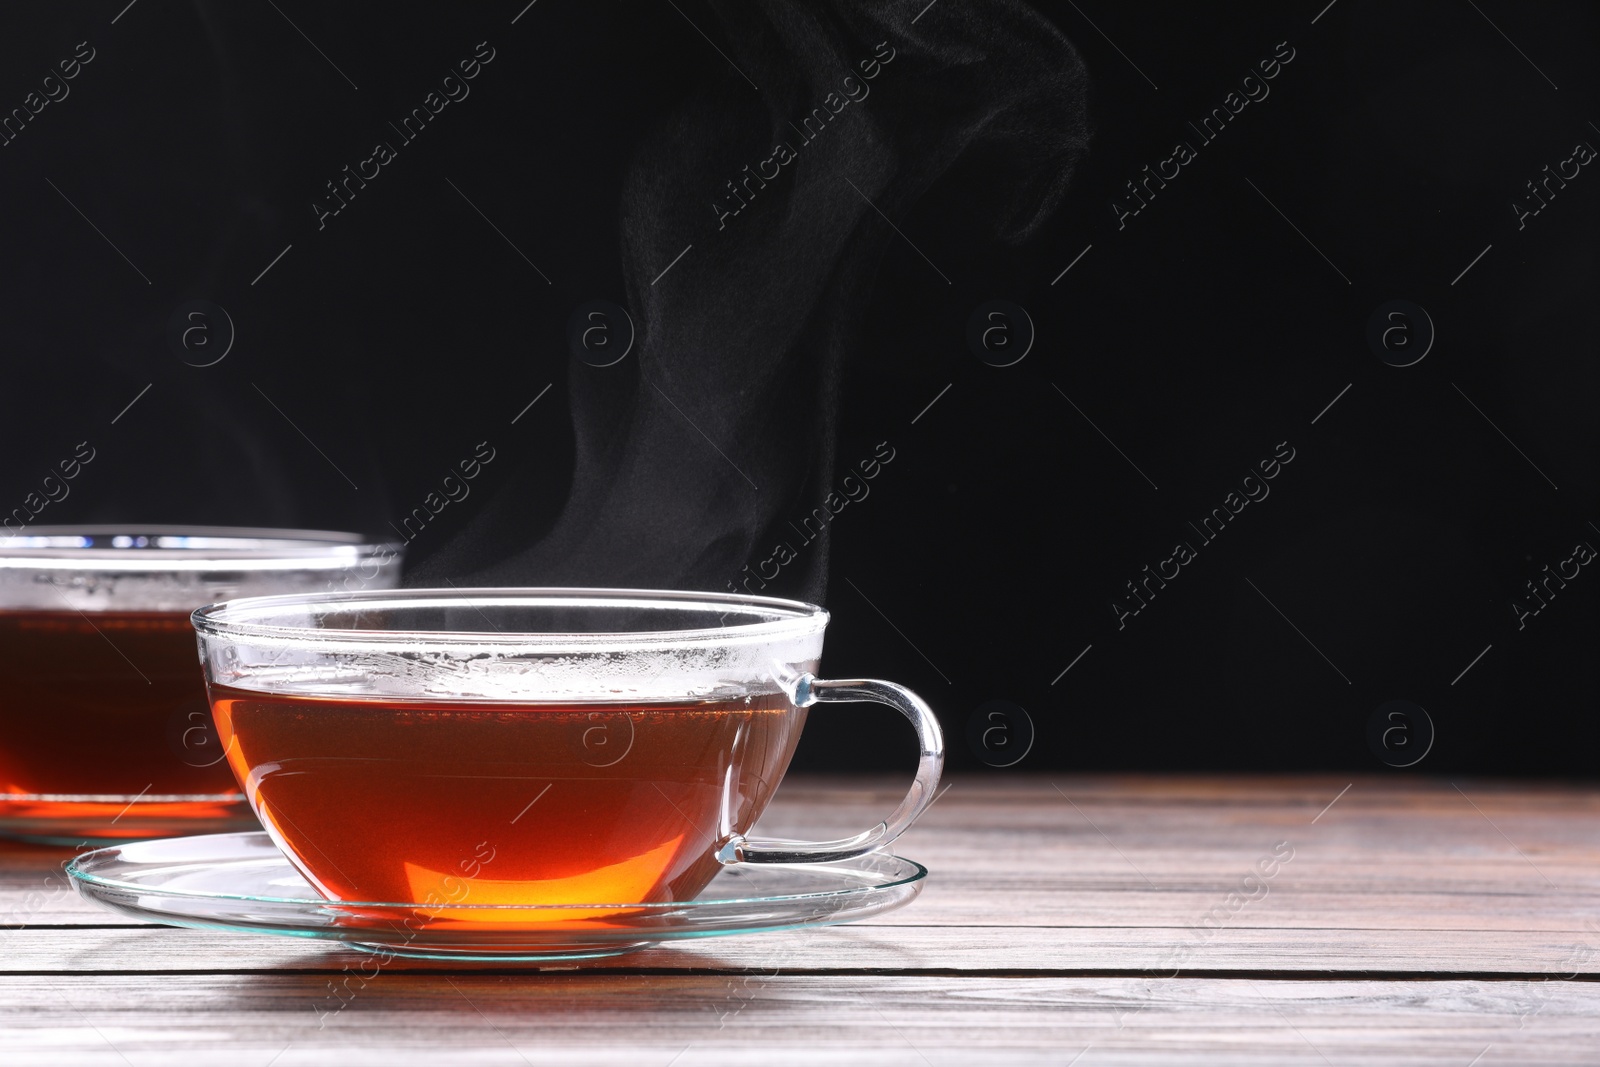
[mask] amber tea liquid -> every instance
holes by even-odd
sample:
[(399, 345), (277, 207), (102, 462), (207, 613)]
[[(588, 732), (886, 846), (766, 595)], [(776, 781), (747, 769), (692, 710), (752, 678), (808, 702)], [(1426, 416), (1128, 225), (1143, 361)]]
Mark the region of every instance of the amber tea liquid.
[(536, 704), (389, 701), (265, 694), (214, 686), (210, 692), (219, 734), (262, 822), (287, 847), (320, 890), (334, 899), (459, 905), (659, 902), (693, 898), (720, 867), (710, 853), (728, 826), (745, 831), (774, 792), (791, 756), (806, 714), (781, 694), (684, 703)]
[(112, 839), (236, 828), (248, 814), (211, 722), (193, 632), (187, 612), (0, 611), (0, 831), (66, 841)]

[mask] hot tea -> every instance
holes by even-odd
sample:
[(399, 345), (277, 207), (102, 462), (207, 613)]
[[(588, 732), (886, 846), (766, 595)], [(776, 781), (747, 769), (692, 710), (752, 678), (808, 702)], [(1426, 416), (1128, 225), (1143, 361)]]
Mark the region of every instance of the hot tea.
[(344, 698), (247, 691), (213, 683), (210, 694), (220, 740), (259, 817), (322, 893), (336, 899), (453, 905), (653, 902), (692, 899), (721, 868), (712, 853), (729, 830), (746, 831), (776, 790), (806, 717), (781, 693), (708, 701), (561, 704)]
[[(156, 835), (169, 816), (177, 827), (185, 820), (240, 817), (243, 801), (212, 726), (187, 612), (93, 612), (25, 610), (0, 613), (0, 825), (33, 826), (66, 820), (83, 837)], [(135, 804), (140, 818), (119, 829), (120, 819)]]

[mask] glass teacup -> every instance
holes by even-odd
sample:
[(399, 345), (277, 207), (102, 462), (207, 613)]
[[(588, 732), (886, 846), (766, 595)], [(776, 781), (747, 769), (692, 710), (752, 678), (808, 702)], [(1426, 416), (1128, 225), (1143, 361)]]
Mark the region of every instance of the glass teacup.
[[(471, 922), (475, 905), (619, 904), (690, 900), (728, 863), (824, 863), (861, 855), (892, 842), (932, 800), (942, 763), (942, 740), (935, 716), (919, 698), (899, 685), (873, 680), (824, 681), (814, 677), (828, 614), (817, 606), (769, 598), (682, 592), (563, 589), (477, 589), (267, 597), (209, 606), (194, 612), (211, 706), (227, 759), (266, 830), (311, 883), (331, 900), (416, 904), (438, 917)], [(820, 701), (876, 701), (900, 710), (916, 727), (922, 756), (910, 793), (885, 821), (850, 839), (822, 842), (757, 840), (748, 836), (787, 769), (810, 705)]]
[(252, 827), (254, 820), (222, 754), (206, 701), (189, 614), (198, 606), (226, 597), (363, 587), (388, 588), (398, 583), (401, 546), (363, 543), (357, 535), (316, 531), (221, 528), (123, 528), (55, 526), (0, 537), (0, 834), (69, 845)]

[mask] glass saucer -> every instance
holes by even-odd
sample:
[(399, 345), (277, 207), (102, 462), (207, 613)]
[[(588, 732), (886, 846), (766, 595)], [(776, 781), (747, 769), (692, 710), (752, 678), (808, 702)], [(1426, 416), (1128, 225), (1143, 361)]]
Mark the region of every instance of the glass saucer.
[(686, 902), (561, 905), (442, 905), (331, 901), (319, 896), (264, 832), (192, 836), (130, 843), (81, 854), (66, 869), (81, 896), (129, 916), (176, 926), (327, 939), (391, 957), (502, 961), (569, 960), (617, 955), (665, 941), (853, 922), (906, 905), (920, 893), (928, 870), (914, 861), (879, 852), (835, 863), (802, 865), (739, 865), (726, 868), (696, 900)]

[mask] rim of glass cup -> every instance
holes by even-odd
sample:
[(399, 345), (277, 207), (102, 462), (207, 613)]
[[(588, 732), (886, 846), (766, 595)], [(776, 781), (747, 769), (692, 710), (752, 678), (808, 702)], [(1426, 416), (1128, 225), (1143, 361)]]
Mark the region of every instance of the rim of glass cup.
[[(398, 645), (418, 650), (480, 647), (554, 653), (568, 650), (594, 652), (714, 646), (751, 641), (780, 642), (822, 633), (830, 614), (820, 606), (799, 601), (743, 594), (688, 591), (612, 588), (496, 587), (480, 588), (405, 589), (349, 593), (294, 594), (243, 598), (197, 608), (190, 617), (199, 634), (227, 639), (303, 644), (309, 647), (351, 649)], [(687, 613), (721, 609), (725, 620), (714, 627), (595, 632), (498, 630), (482, 611), (485, 607), (541, 605), (569, 608), (657, 609)], [(488, 626), (480, 630), (440, 630), (333, 628), (255, 621), (298, 608), (312, 615), (321, 606), (341, 606), (355, 612), (366, 606), (394, 609), (464, 606), (476, 608)], [(725, 617), (739, 613), (745, 618), (731, 622)]]
[(111, 572), (224, 571), (235, 572), (342, 569), (380, 555), (400, 553), (404, 546), (399, 542), (371, 541), (359, 534), (339, 531), (213, 526), (95, 525), (36, 526), (23, 532), (0, 534), (0, 568)]

